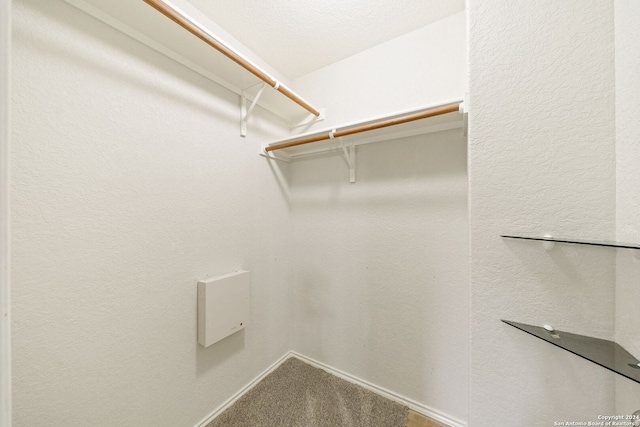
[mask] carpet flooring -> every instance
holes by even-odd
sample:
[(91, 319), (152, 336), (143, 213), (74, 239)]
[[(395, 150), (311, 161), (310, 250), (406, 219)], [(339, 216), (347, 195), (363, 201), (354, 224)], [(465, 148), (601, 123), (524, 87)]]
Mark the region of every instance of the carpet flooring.
[(439, 427), (444, 425), (438, 423), (431, 424), (430, 420), (412, 411), (406, 407), (305, 363), (292, 356), (212, 421), (205, 427), (396, 427), (427, 426)]

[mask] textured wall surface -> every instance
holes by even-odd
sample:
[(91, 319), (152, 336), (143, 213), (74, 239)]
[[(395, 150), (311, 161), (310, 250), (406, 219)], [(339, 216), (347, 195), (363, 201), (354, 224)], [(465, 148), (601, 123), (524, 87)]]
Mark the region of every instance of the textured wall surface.
[(357, 147), (357, 184), (350, 184), (344, 159), (336, 154), (298, 161), (292, 165), (291, 198), (296, 252), (293, 264), (296, 323), (295, 350), (363, 379), (410, 398), (454, 419), (467, 420), (468, 298), (466, 142), (459, 129), (444, 132)]
[(614, 412), (614, 374), (558, 348), (501, 323), (500, 318), (540, 325), (549, 323), (558, 329), (612, 339), (614, 332), (614, 303), (615, 257), (613, 250), (561, 245), (546, 253), (538, 243), (503, 240), (499, 234), (520, 232), (590, 238), (613, 238), (615, 234), (615, 134), (613, 2), (606, 0), (589, 2), (588, 8), (580, 1), (505, 2), (498, 0), (472, 0), (468, 2), (470, 81), (469, 155), (471, 278), (471, 346), (469, 426), (482, 427), (510, 425), (549, 426), (555, 421), (584, 421)]
[[(346, 162), (338, 155), (314, 156), (289, 166), (257, 157), (256, 144), (287, 132), (275, 118), (258, 109), (247, 139), (238, 138), (238, 98), (61, 2), (14, 1), (12, 229), (14, 425), (107, 426), (192, 426), (290, 348), (478, 427), (505, 425), (547, 426), (556, 421), (578, 421), (640, 409), (638, 385), (499, 322), (508, 319), (617, 340), (637, 355), (640, 351), (636, 315), (638, 258), (631, 252), (558, 245), (547, 253), (538, 244), (503, 240), (499, 233), (551, 234), (638, 242), (640, 128), (634, 115), (640, 98), (637, 1), (619, 0), (519, 2), (469, 0), (470, 135), (467, 182), (467, 143), (457, 130), (358, 147), (357, 185), (349, 184)], [(293, 81), (294, 88), (329, 111), (324, 127), (462, 96), (466, 89), (464, 14), (458, 14)], [(196, 345), (196, 280), (242, 268), (252, 271), (252, 325), (207, 350)], [(468, 264), (471, 268), (471, 309), (469, 315)]]
[[(640, 242), (640, 173), (638, 169), (638, 163), (640, 159), (640, 123), (636, 115), (640, 109), (640, 46), (638, 42), (640, 38), (640, 3), (634, 0), (615, 0), (616, 70), (616, 137), (617, 197), (616, 201), (617, 213), (617, 239), (624, 242)], [(616, 340), (636, 357), (640, 357), (640, 331), (637, 305), (640, 300), (640, 286), (638, 286), (638, 274), (640, 270), (640, 256), (637, 251), (619, 250), (617, 254), (616, 299)], [(617, 391), (616, 395), (617, 413), (631, 413), (640, 409), (640, 385), (622, 377), (616, 377)]]
[(234, 33), (243, 43), (262, 55), (272, 65), (285, 72), (291, 80), (370, 48), (411, 31), (423, 27), (464, 9), (464, 0), (449, 0), (445, 2), (437, 0), (396, 0), (392, 2), (384, 0), (317, 1), (313, 0), (299, 0), (295, 1), (271, 0), (267, 2), (258, 2), (251, 0), (190, 0), (194, 5), (217, 20), (227, 30)]
[[(292, 179), (287, 166), (256, 156), (257, 141), (279, 138), (285, 131), (274, 117), (258, 112), (247, 139), (238, 138), (238, 98), (62, 2), (17, 1), (15, 15), (13, 174), (14, 392), (15, 426), (42, 425), (84, 426), (193, 425), (292, 347), (455, 418), (466, 419), (467, 385), (467, 266), (466, 143), (459, 130), (359, 148), (358, 186), (349, 186), (341, 158), (333, 156), (300, 162)], [(252, 323), (244, 330), (205, 350), (196, 343), (196, 281), (238, 269), (252, 271)], [(420, 100), (461, 96), (463, 69), (437, 69), (434, 74), (453, 74), (449, 90), (421, 93)], [(424, 41), (423, 35), (394, 57), (411, 68)], [(381, 82), (404, 69), (382, 66), (376, 78)], [(400, 86), (408, 93), (422, 67)], [(454, 62), (459, 65), (464, 57), (460, 35)], [(357, 114), (388, 113), (380, 105)], [(291, 260), (292, 230), (300, 234)], [(387, 45), (376, 53), (377, 61), (392, 49)], [(291, 179), (297, 191), (290, 200), (288, 183)], [(341, 96), (360, 102), (353, 93), (342, 92)], [(386, 94), (389, 103), (397, 102), (394, 94)], [(463, 29), (462, 14), (454, 21)], [(439, 50), (434, 53), (443, 57), (451, 52)], [(327, 259), (319, 267), (315, 257)]]
[[(247, 139), (239, 138), (239, 98), (60, 1), (14, 1), (12, 227), (14, 426), (192, 426), (289, 350), (290, 306), (288, 299), (289, 211), (284, 166), (270, 165), (257, 155), (258, 140), (276, 138), (284, 132), (277, 119), (257, 110)], [(251, 323), (246, 329), (206, 349), (196, 343), (196, 283), (200, 279), (239, 269), (251, 270)]]
[(326, 120), (318, 123), (317, 127), (324, 128), (416, 107), (420, 107), (454, 98), (461, 99), (466, 92), (466, 24), (464, 11), (355, 55), (292, 81), (292, 87), (328, 111)]
[[(296, 321), (295, 350), (368, 381), (410, 398), (451, 419), (466, 421), (468, 394), (468, 240), (466, 142), (461, 129), (356, 147), (356, 184), (350, 184), (348, 167), (341, 155), (335, 153), (296, 161), (291, 168), (291, 199), (295, 254), (293, 269)], [(331, 65), (292, 82), (294, 88), (327, 108), (328, 119), (317, 126), (323, 128), (465, 95), (465, 14), (460, 13)]]
[(10, 311), (9, 270), (9, 143), (9, 75), (10, 71), (9, 58), (11, 31), (11, 2), (4, 1), (0, 3), (0, 155), (0, 426), (9, 425), (11, 416), (10, 355), (10, 320), (8, 316)]

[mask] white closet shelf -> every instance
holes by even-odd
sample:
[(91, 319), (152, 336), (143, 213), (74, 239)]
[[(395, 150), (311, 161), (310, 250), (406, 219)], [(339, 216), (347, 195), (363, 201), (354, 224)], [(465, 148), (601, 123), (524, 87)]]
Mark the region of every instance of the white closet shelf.
[[(246, 98), (249, 103), (255, 98), (265, 81), (232, 60), (178, 24), (142, 0), (64, 0), (68, 3), (189, 68), (220, 85)], [(305, 122), (322, 117), (321, 110), (317, 109), (265, 72), (267, 76), (267, 85), (256, 103), (289, 122), (291, 126), (297, 126), (299, 122)], [(207, 29), (217, 27), (212, 21), (184, 0), (176, 0), (172, 2), (166, 1), (156, 2), (181, 13), (191, 22), (204, 29), (205, 33), (218, 41), (261, 71), (264, 71)], [(302, 101), (307, 107), (293, 101), (290, 95)]]
[[(464, 105), (462, 99), (457, 99), (364, 120), (284, 138), (275, 142), (262, 144), (260, 154), (269, 158), (293, 162), (296, 158), (329, 151), (344, 151), (345, 146), (354, 146), (459, 128), (464, 128)], [(423, 118), (414, 118), (419, 117), (424, 113), (429, 117)], [(375, 128), (377, 125), (384, 125), (380, 128)], [(401, 122), (406, 117), (409, 121)], [(286, 146), (293, 143), (297, 145)]]

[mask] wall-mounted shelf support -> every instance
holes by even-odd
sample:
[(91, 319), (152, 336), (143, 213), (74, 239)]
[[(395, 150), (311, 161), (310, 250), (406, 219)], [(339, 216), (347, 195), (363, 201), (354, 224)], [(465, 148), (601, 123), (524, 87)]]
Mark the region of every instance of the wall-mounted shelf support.
[(554, 237), (549, 234), (544, 234), (543, 238), (545, 239), (542, 244), (543, 248), (547, 251), (549, 251), (553, 249), (555, 245), (555, 241), (554, 243), (553, 238)]
[(241, 136), (246, 138), (247, 130), (247, 122), (248, 118), (251, 114), (264, 90), (266, 86), (264, 82), (260, 84), (260, 88), (253, 100), (247, 109), (248, 96), (246, 91), (242, 91), (241, 98)]
[(511, 321), (501, 320), (505, 323), (572, 353), (636, 382), (640, 383), (640, 361), (628, 352), (620, 345), (612, 341), (576, 334), (556, 330), (546, 325), (543, 327), (539, 327)]
[[(350, 174), (350, 183), (356, 183), (355, 172), (355, 147), (353, 143), (350, 144), (348, 152), (346, 147), (342, 138), (338, 138), (340, 142), (345, 158), (349, 168)], [(336, 131), (332, 130), (332, 135)], [(333, 135), (332, 138), (333, 140)]]

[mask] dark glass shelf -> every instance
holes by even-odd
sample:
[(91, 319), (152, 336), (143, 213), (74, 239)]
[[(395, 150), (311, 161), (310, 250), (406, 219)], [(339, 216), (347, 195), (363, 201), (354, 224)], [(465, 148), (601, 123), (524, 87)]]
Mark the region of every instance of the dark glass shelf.
[(502, 320), (505, 323), (539, 338), (601, 366), (636, 382), (640, 383), (640, 361), (615, 342), (561, 331), (548, 332), (545, 328), (510, 321)]
[(532, 237), (524, 236), (504, 235), (500, 237), (507, 238), (539, 241), (546, 242), (552, 242), (576, 244), (596, 246), (607, 247), (619, 248), (634, 249), (640, 249), (640, 244), (625, 243), (612, 241), (598, 241), (592, 240), (570, 239), (565, 239), (553, 237)]

